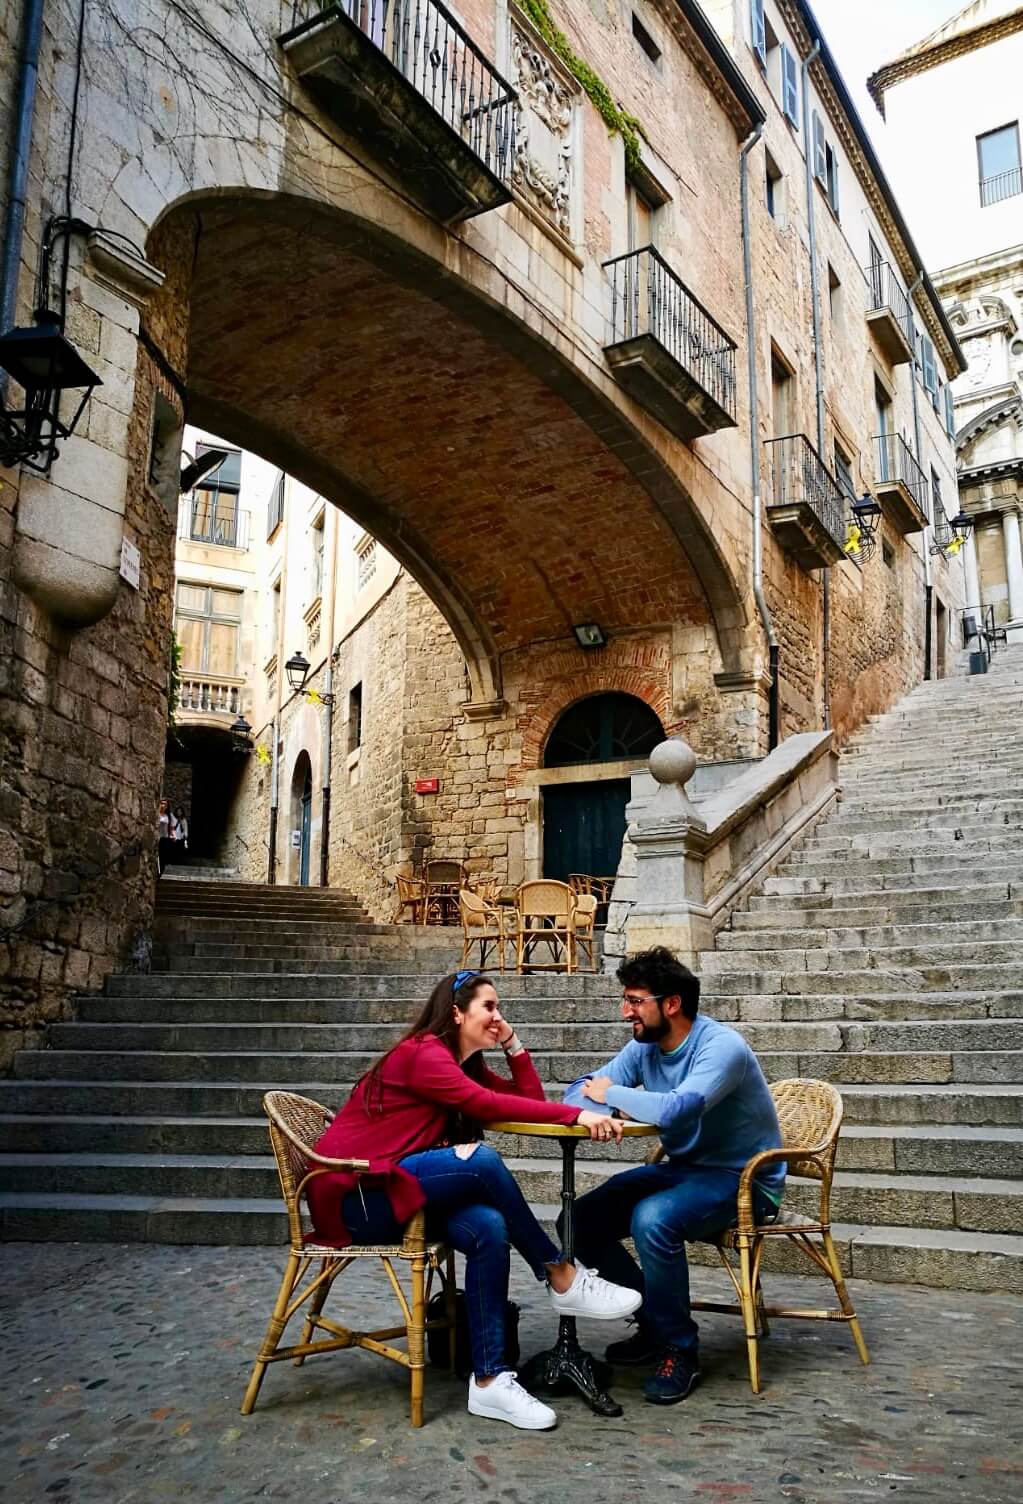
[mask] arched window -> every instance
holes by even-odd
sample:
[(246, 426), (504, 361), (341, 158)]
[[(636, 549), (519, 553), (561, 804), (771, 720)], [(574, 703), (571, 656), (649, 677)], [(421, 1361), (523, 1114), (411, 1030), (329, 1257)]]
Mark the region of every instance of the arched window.
[(666, 737), (659, 718), (642, 700), (624, 693), (610, 692), (590, 696), (567, 709), (555, 725), (545, 749), (544, 764), (547, 768), (575, 764), (607, 762), (625, 758), (645, 756)]

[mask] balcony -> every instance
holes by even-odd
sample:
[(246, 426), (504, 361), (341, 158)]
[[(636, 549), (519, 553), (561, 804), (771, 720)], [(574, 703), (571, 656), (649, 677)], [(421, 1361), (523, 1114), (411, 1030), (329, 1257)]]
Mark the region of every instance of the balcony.
[(767, 504), (768, 521), (780, 544), (807, 571), (830, 566), (843, 558), (845, 549), (847, 501), (839, 485), (805, 435), (795, 434), (767, 441), (772, 467), (772, 488)]
[(928, 487), (926, 477), (902, 436), (894, 433), (885, 433), (872, 438), (875, 473), (875, 492), (888, 520), (897, 531), (904, 535), (923, 531), (928, 524), (927, 507)]
[(211, 546), (245, 550), (249, 545), (249, 513), (232, 506), (225, 509), (222, 498), (219, 504), (210, 504), (200, 491), (190, 499), (184, 498), (179, 511), (177, 535), (179, 540)]
[(736, 425), (735, 345), (652, 246), (605, 262), (611, 293), (609, 340), (603, 349), (617, 380), (670, 431), (685, 442)]
[(866, 314), (867, 322), (888, 362), (893, 365), (908, 363), (913, 357), (912, 324), (909, 300), (888, 263), (879, 261), (866, 268), (868, 306)]
[(514, 135), (513, 107), (518, 96), (439, 0), (342, 0), (342, 4), (302, 6), (308, 18), (278, 40), (300, 80), (322, 109), (349, 136), (367, 148), (422, 207), (446, 224), (458, 223), (511, 200), (509, 181)]
[(245, 680), (238, 677), (216, 676), (194, 671), (184, 671), (181, 676), (177, 714), (179, 719), (191, 723), (202, 720), (215, 725), (222, 718), (229, 717), (232, 721), (239, 713)]
[(1023, 194), (1023, 168), (1018, 166), (980, 181), (980, 199), (983, 208), (1003, 201), (1011, 197)]

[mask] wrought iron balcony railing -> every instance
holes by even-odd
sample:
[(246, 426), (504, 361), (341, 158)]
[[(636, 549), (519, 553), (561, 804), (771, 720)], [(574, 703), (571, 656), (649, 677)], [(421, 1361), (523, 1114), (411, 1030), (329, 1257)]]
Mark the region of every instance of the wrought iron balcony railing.
[(893, 364), (904, 363), (911, 359), (913, 347), (912, 323), (910, 301), (888, 262), (872, 262), (866, 269), (868, 306), (867, 319), (874, 329), (885, 352)]
[(221, 505), (213, 507), (197, 494), (191, 500), (185, 499), (180, 508), (177, 535), (179, 539), (213, 546), (246, 549), (249, 543), (249, 512), (234, 508), (226, 509)]
[[(477, 158), (495, 182), (491, 188), (465, 180), (468, 204), (444, 217), (462, 218), (508, 200), (514, 141), (514, 111), (518, 96), (441, 0), (344, 0), (329, 6), (312, 2), (293, 6), (293, 27), (280, 40), (300, 75), (331, 109), (331, 90), (340, 97), (341, 116), (348, 130), (362, 130), (386, 158), (411, 170), (410, 137), (426, 157), (428, 178), (446, 177), (448, 193), (464, 168), (417, 130), (408, 90), (427, 105)], [(424, 193), (439, 192), (437, 185), (424, 184)], [(397, 85), (395, 73), (405, 82), (406, 90)]]
[(805, 568), (819, 568), (835, 562), (843, 556), (847, 531), (848, 500), (841, 487), (804, 434), (794, 434), (767, 441), (772, 467), (772, 491), (768, 503), (769, 520), (786, 548), (794, 554)]
[[(610, 328), (606, 352), (620, 379), (629, 386), (628, 374), (639, 364), (673, 394), (683, 409), (673, 421), (658, 410), (658, 416), (683, 437), (690, 438), (736, 424), (735, 344), (652, 245), (605, 262), (610, 285)], [(639, 342), (652, 342), (671, 362), (644, 355)]]
[(1023, 168), (1017, 167), (985, 179), (980, 179), (980, 198), (982, 207), (986, 207), (1023, 193)]
[(902, 435), (890, 432), (874, 436), (872, 440), (875, 469), (875, 487), (882, 502), (891, 506), (892, 519), (903, 533), (922, 530), (926, 526), (928, 514), (928, 480)]

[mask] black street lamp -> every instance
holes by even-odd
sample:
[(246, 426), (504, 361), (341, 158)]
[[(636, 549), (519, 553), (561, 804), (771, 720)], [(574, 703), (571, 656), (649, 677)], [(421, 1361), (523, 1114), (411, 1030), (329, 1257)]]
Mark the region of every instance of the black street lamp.
[(861, 563), (868, 563), (876, 551), (876, 535), (883, 512), (878, 502), (867, 492), (858, 500), (852, 500), (850, 504), (851, 520), (846, 550), (848, 554), (857, 556)]
[[(295, 694), (301, 693), (305, 688), (306, 681), (310, 670), (310, 663), (300, 651), (296, 651), (285, 665), (285, 670), (291, 690)], [(326, 707), (332, 707), (335, 698), (333, 694), (327, 694), (316, 691), (309, 691), (310, 696)]]
[(232, 739), (232, 750), (241, 754), (248, 754), (252, 752), (251, 733), (252, 728), (243, 715), (239, 714), (230, 727), (230, 731)]
[[(14, 328), (0, 337), (0, 366), (26, 393), (23, 408), (0, 407), (0, 464), (11, 466), (22, 464), (40, 473), (47, 473), (58, 455), (57, 442), (71, 436), (93, 390), (102, 383), (61, 331), (56, 313), (40, 308), (35, 326)], [(62, 392), (81, 389), (82, 396), (69, 423), (61, 420), (59, 413)]]
[(934, 539), (930, 546), (931, 554), (948, 556), (958, 554), (962, 549), (974, 526), (974, 518), (961, 509), (953, 518), (944, 518), (944, 525), (936, 524), (934, 528)]

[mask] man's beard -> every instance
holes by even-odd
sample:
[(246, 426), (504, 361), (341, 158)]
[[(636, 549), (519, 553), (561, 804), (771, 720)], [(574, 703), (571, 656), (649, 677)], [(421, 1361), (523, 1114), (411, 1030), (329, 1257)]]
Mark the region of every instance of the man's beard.
[(642, 1025), (638, 1031), (634, 1029), (634, 1038), (637, 1042), (648, 1043), (660, 1042), (670, 1031), (670, 1022), (662, 1015), (656, 1023), (647, 1025)]

